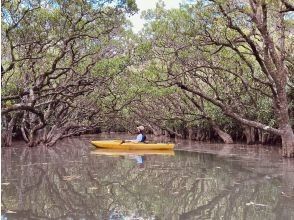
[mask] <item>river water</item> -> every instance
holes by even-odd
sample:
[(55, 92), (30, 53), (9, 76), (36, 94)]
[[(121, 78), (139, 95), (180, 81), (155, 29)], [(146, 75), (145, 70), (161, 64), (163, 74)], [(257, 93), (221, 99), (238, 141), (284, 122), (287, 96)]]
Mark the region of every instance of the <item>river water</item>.
[(282, 159), (279, 155), (279, 149), (271, 147), (232, 145), (213, 144), (176, 140), (177, 145), (174, 152), (165, 152), (153, 154), (145, 151), (144, 155), (121, 152), (104, 152), (98, 151), (89, 144), (89, 140), (119, 138), (119, 134), (103, 135), (87, 136), (65, 139), (52, 148), (39, 147), (35, 148), (25, 148), (21, 142), (16, 142), (12, 148), (2, 148), (1, 172), (1, 219), (102, 219), (162, 219), (166, 220), (181, 219), (290, 219), (294, 219), (294, 160)]

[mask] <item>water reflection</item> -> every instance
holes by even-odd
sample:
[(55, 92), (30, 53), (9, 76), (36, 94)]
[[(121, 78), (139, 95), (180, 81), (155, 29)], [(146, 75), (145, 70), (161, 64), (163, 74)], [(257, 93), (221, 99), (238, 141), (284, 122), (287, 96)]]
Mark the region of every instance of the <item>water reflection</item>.
[(52, 148), (26, 148), (16, 147), (2, 150), (2, 219), (123, 219), (127, 217), (131, 219), (294, 219), (293, 163), (276, 159), (266, 160), (267, 156), (261, 160), (251, 159), (240, 159), (234, 156), (230, 157), (204, 153), (196, 153), (177, 150), (175, 156), (146, 154), (142, 155), (110, 155), (95, 154), (88, 143), (91, 137), (84, 137), (84, 139), (66, 139), (59, 146)]
[(97, 155), (120, 156), (127, 156), (142, 155), (140, 156), (147, 155), (167, 155), (174, 156), (175, 154), (174, 150), (135, 150), (117, 149), (107, 149), (99, 148), (95, 148), (89, 153)]

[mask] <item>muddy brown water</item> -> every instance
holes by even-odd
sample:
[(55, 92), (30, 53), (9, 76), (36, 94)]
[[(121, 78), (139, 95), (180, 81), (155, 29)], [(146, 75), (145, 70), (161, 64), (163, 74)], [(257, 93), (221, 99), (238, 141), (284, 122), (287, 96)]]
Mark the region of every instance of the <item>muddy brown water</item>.
[(166, 220), (181, 219), (294, 219), (294, 160), (280, 158), (279, 150), (275, 147), (211, 144), (188, 141), (176, 140), (175, 154), (141, 155), (120, 154), (110, 155), (93, 154), (94, 148), (89, 144), (89, 140), (120, 138), (122, 134), (103, 135), (99, 135), (65, 139), (52, 148), (39, 147), (35, 148), (25, 148), (21, 142), (16, 142), (12, 148), (2, 148), (1, 173), (1, 219), (140, 219), (162, 219)]

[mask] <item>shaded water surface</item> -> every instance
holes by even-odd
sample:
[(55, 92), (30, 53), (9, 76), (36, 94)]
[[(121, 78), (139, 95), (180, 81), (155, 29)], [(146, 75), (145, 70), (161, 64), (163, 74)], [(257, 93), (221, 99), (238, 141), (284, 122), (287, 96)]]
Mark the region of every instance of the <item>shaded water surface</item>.
[(2, 213), (2, 219), (146, 219), (164, 219), (168, 220), (179, 219), (294, 219), (294, 161), (281, 159), (276, 149), (255, 147), (246, 148), (241, 146), (210, 145), (193, 142), (179, 142), (176, 148), (175, 155), (170, 154), (154, 155), (119, 155), (109, 156), (98, 154), (93, 154), (93, 148), (89, 145), (89, 141), (99, 136), (85, 136), (80, 138), (66, 139), (53, 148), (24, 148), (21, 143), (16, 143), (14, 148), (2, 148), (2, 155), (1, 179), (2, 197), (1, 205)]

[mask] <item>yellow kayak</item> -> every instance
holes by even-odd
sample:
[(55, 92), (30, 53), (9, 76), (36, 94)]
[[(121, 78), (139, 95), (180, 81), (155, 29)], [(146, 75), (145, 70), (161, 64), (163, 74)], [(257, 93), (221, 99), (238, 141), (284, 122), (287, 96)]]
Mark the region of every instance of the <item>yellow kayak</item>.
[(122, 143), (122, 140), (106, 140), (102, 141), (91, 141), (91, 144), (95, 145), (97, 147), (102, 148), (119, 149), (138, 150), (170, 150), (174, 148), (174, 144), (158, 143), (144, 143), (140, 142), (138, 143), (128, 142)]
[(100, 148), (90, 152), (94, 155), (98, 155), (117, 156), (121, 156), (138, 155), (165, 155), (174, 156), (175, 154), (173, 150), (135, 150), (117, 149), (104, 149)]

